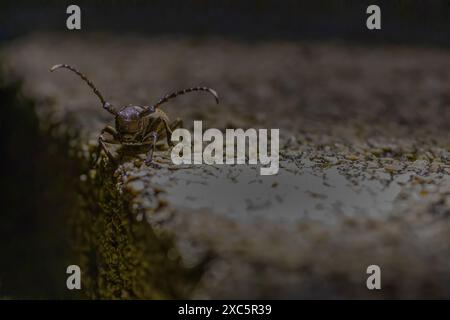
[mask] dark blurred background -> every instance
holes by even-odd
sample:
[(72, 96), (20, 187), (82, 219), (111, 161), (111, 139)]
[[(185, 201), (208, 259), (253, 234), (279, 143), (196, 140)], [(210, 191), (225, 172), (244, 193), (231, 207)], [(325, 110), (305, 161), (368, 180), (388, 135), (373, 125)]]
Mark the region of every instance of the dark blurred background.
[[(448, 36), (450, 5), (448, 0), (386, 0), (382, 1), (350, 0), (325, 0), (305, 1), (285, 0), (281, 1), (271, 0), (218, 0), (212, 1), (202, 0), (106, 1), (33, 1), (1, 0), (0, 5), (0, 39), (4, 40), (35, 31), (65, 31), (66, 9), (69, 4), (76, 4), (82, 7), (82, 31), (132, 32), (151, 34), (183, 34), (233, 37), (247, 40), (252, 39), (287, 39), (291, 40), (332, 39), (339, 39), (362, 42), (373, 44), (381, 42), (398, 43), (408, 43), (449, 46), (450, 40)], [(366, 9), (369, 4), (376, 4), (382, 7), (382, 31), (371, 32), (365, 28)]]
[[(450, 1), (444, 0), (369, 0), (317, 0), (305, 1), (283, 0), (213, 0), (95, 1), (34, 1), (2, 0), (0, 4), (0, 60), (1, 56), (1, 45), (31, 33), (58, 32), (67, 33), (68, 36), (94, 32), (181, 36), (228, 38), (245, 42), (265, 40), (313, 41), (318, 40), (354, 42), (367, 45), (388, 44), (407, 44), (417, 46), (450, 47)], [(0, 298), (48, 298), (75, 297), (60, 285), (65, 282), (65, 275), (62, 271), (69, 264), (67, 234), (61, 214), (71, 208), (76, 201), (66, 192), (66, 197), (55, 196), (54, 191), (67, 188), (69, 178), (76, 177), (76, 172), (60, 174), (68, 166), (60, 156), (64, 146), (50, 145), (38, 127), (37, 120), (32, 112), (33, 102), (17, 95), (20, 90), (20, 82), (10, 83), (2, 78), (0, 73), (0, 103), (3, 113), (0, 119), (0, 133), (3, 167), (8, 173), (1, 181), (0, 254)], [(71, 4), (78, 4), (82, 10), (82, 31), (70, 31), (66, 29), (66, 8)], [(382, 30), (370, 31), (366, 28), (366, 7), (371, 4), (378, 4), (382, 10)], [(52, 164), (45, 167), (40, 166), (44, 162)]]

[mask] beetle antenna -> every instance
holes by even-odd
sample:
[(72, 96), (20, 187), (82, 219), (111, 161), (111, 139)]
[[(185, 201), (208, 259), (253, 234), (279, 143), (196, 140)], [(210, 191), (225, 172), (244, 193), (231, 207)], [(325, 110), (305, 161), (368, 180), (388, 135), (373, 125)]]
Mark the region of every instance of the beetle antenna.
[(92, 89), (94, 93), (100, 100), (102, 104), (105, 109), (113, 114), (116, 114), (111, 105), (111, 104), (107, 103), (100, 92), (92, 82), (82, 73), (75, 68), (69, 65), (65, 64), (57, 64), (59, 65), (55, 65), (49, 70), (52, 72), (60, 68), (66, 68), (72, 71), (82, 78)]
[(206, 87), (191, 87), (193, 88), (189, 88), (177, 91), (166, 95), (162, 98), (154, 105), (151, 107), (156, 108), (163, 104), (169, 100), (178, 96), (181, 95), (191, 92), (196, 91), (204, 91), (208, 92), (213, 95), (216, 101), (216, 103), (219, 103), (219, 99), (218, 95), (216, 91), (210, 88)]

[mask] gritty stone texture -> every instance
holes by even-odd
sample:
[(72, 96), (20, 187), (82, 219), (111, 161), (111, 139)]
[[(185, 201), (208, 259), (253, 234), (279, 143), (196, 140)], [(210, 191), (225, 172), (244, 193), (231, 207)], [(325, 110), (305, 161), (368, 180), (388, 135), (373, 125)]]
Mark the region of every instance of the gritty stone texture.
[[(162, 298), (181, 297), (214, 298), (415, 298), (450, 297), (450, 106), (450, 56), (447, 50), (400, 47), (364, 47), (340, 44), (271, 42), (250, 44), (214, 39), (187, 39), (120, 37), (97, 35), (78, 37), (49, 35), (21, 39), (3, 50), (3, 57), (11, 71), (24, 79), (24, 93), (36, 100), (42, 125), (62, 124), (59, 132), (74, 132), (73, 150), (74, 160), (86, 162), (86, 172), (80, 172), (82, 212), (76, 226), (83, 266), (90, 266), (89, 291), (93, 298)], [(280, 173), (274, 176), (260, 176), (258, 166), (176, 166), (171, 163), (168, 150), (162, 145), (155, 157), (162, 169), (147, 168), (143, 163), (144, 155), (124, 156), (116, 169), (103, 157), (96, 167), (89, 167), (101, 128), (112, 121), (86, 85), (73, 74), (62, 71), (50, 75), (47, 68), (56, 63), (72, 64), (88, 75), (107, 99), (117, 105), (154, 103), (166, 92), (194, 85), (207, 85), (217, 89), (222, 104), (214, 105), (207, 96), (191, 94), (163, 106), (172, 118), (181, 117), (189, 130), (195, 120), (203, 120), (204, 127), (227, 128), (280, 128)], [(383, 290), (376, 292), (366, 289), (366, 267), (372, 264), (381, 266)]]

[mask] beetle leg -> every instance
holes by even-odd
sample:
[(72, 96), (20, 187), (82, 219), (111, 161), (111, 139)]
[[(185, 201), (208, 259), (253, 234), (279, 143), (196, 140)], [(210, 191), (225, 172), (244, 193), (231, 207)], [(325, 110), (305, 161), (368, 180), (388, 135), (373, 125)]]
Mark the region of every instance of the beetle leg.
[[(117, 132), (114, 127), (109, 126), (107, 126), (103, 129), (102, 129), (101, 133), (98, 139), (98, 147), (96, 153), (96, 158), (94, 162), (94, 164), (96, 164), (100, 158), (100, 152), (103, 150), (108, 157), (112, 162), (116, 162), (116, 160), (111, 153), (105, 143), (117, 144), (120, 142), (116, 139), (117, 137)], [(113, 139), (109, 139), (105, 138), (104, 133), (108, 133), (112, 135)]]
[(175, 120), (169, 125), (168, 121), (166, 119), (162, 119), (166, 132), (167, 145), (172, 147), (174, 144), (171, 139), (172, 139), (172, 131), (178, 128), (182, 127), (183, 123), (181, 119), (178, 118)]
[(173, 144), (171, 140), (172, 135), (172, 131), (167, 120), (166, 119), (162, 119), (162, 121), (164, 125), (166, 133), (166, 137), (168, 146), (173, 146)]
[(172, 146), (173, 144), (171, 141), (172, 131), (170, 126), (169, 125), (169, 119), (166, 113), (159, 109), (156, 109), (154, 113), (154, 118), (162, 122), (164, 127), (165, 128), (160, 128), (159, 124), (158, 127), (158, 131), (157, 129), (160, 138), (162, 138), (165, 134), (165, 137), (167, 141), (168, 146)]
[(158, 136), (157, 132), (153, 132), (150, 132), (148, 136), (153, 138), (153, 141), (151, 149), (148, 151), (145, 163), (147, 166), (151, 166), (155, 168), (160, 168), (160, 166), (153, 162), (153, 155), (155, 151), (156, 147), (157, 139), (158, 141)]
[(163, 126), (158, 125), (156, 131), (158, 133), (158, 137), (159, 139), (163, 139), (165, 137), (167, 132), (165, 127), (164, 122), (160, 117), (159, 119), (163, 125)]
[(117, 143), (117, 141), (113, 140), (108, 140), (103, 137), (101, 134), (99, 138), (98, 136), (98, 140), (99, 150), (97, 154), (97, 162), (100, 158), (100, 151), (103, 150), (108, 157), (111, 162), (115, 163), (116, 161), (116, 160), (105, 144), (105, 142), (110, 143)]
[(161, 137), (160, 136), (160, 133), (158, 131), (154, 132), (156, 131), (151, 131), (147, 133), (142, 140), (142, 143), (144, 143), (149, 139), (154, 139), (154, 136), (156, 132), (157, 138)]
[(117, 132), (115, 128), (111, 126), (106, 126), (101, 132), (101, 136), (104, 133), (108, 133), (112, 135), (114, 139), (118, 140), (117, 139)]
[(169, 124), (168, 118), (163, 116), (159, 117), (159, 119), (163, 124), (164, 128), (161, 128), (159, 125), (157, 131), (159, 139), (160, 138), (166, 138), (167, 144), (169, 146), (173, 146), (174, 144), (171, 140), (172, 135), (172, 131), (178, 128), (182, 127), (183, 123), (181, 119), (178, 118), (171, 123)]
[(178, 118), (175, 120), (170, 124), (168, 123), (168, 119), (164, 118), (161, 118), (165, 128), (166, 137), (168, 146), (173, 146), (174, 144), (171, 139), (172, 137), (172, 131), (178, 128), (182, 127), (182, 120)]

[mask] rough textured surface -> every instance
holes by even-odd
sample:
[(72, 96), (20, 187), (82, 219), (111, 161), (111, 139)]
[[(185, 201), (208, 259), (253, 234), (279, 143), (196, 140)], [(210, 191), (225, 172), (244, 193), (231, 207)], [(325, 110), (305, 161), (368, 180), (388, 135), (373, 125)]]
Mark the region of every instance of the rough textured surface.
[[(335, 44), (256, 43), (251, 45), (212, 39), (199, 40), (93, 36), (81, 38), (50, 35), (19, 40), (3, 51), (7, 65), (25, 80), (24, 93), (36, 100), (41, 124), (68, 123), (59, 130), (74, 132), (77, 136), (72, 146), (74, 160), (85, 163), (86, 172), (80, 172), (80, 201), (83, 207), (75, 223), (81, 264), (89, 270), (88, 294), (93, 297), (112, 298), (165, 298), (180, 297), (225, 298), (450, 297), (450, 143), (449, 119), (450, 57), (446, 50), (396, 47), (363, 47)], [(99, 130), (111, 119), (84, 83), (68, 72), (50, 74), (47, 68), (56, 63), (74, 64), (94, 81), (108, 100), (116, 104), (150, 104), (167, 92), (192, 85), (207, 85), (216, 89), (222, 97), (220, 106), (213, 105), (208, 97), (189, 95), (163, 107), (170, 116), (183, 118), (186, 128), (192, 129), (193, 120), (203, 120), (203, 126), (220, 128), (281, 128), (281, 168), (278, 176), (262, 177), (255, 166), (173, 166), (164, 147), (155, 155), (162, 168), (156, 171), (142, 164), (143, 155), (123, 158), (118, 168), (112, 168), (104, 158), (96, 168), (89, 167)], [(383, 291), (369, 292), (365, 287), (367, 265), (376, 264), (382, 268)]]

